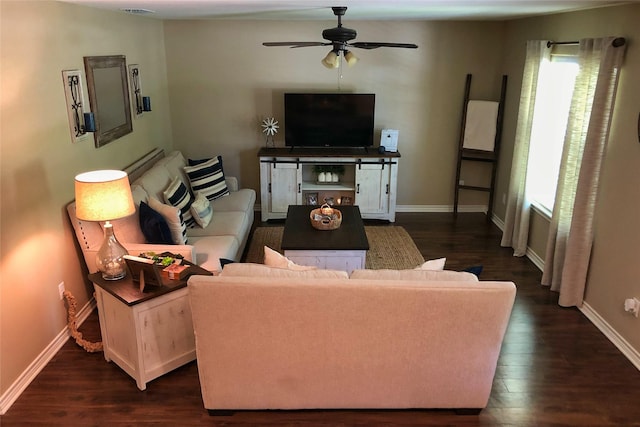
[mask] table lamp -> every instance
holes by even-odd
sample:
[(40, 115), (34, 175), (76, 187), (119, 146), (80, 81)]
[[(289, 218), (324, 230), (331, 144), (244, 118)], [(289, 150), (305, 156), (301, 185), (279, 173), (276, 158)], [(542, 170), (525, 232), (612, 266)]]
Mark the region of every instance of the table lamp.
[(135, 211), (129, 180), (126, 172), (117, 170), (98, 170), (79, 174), (75, 178), (76, 218), (88, 221), (105, 221), (104, 228), (104, 240), (97, 254), (96, 265), (105, 280), (117, 280), (126, 276), (126, 264), (123, 257), (128, 254), (127, 250), (119, 243), (114, 233), (113, 227), (110, 221), (132, 215)]

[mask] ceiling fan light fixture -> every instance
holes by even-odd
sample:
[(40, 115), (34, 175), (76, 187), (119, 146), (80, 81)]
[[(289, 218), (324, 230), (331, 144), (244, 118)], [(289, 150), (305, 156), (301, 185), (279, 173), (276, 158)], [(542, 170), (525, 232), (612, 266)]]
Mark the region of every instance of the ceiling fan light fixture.
[(345, 50), (344, 53), (344, 57), (346, 61), (348, 66), (350, 67), (354, 65), (358, 62), (359, 58), (349, 50)]
[(325, 67), (330, 69), (337, 68), (338, 68), (340, 60), (338, 54), (338, 53), (333, 50), (332, 50), (322, 59), (322, 63)]

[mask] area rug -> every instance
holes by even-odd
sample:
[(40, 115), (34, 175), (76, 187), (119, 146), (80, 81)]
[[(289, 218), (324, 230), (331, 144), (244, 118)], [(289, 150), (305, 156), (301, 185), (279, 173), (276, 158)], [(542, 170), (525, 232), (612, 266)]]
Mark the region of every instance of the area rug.
[[(367, 269), (406, 269), (413, 268), (424, 262), (423, 257), (413, 241), (404, 228), (399, 226), (364, 226), (370, 248), (367, 253), (365, 265)], [(250, 240), (245, 262), (263, 263), (265, 245), (279, 252), (283, 252), (280, 246), (284, 227), (280, 226), (260, 227), (256, 228)]]

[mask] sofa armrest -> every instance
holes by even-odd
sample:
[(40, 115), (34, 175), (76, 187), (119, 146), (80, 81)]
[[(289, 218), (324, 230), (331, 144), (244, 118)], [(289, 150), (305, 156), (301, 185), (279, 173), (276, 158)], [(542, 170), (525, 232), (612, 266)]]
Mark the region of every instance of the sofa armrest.
[(232, 176), (225, 176), (225, 180), (228, 190), (233, 192), (238, 191), (239, 187), (238, 181), (236, 177)]
[(181, 255), (188, 261), (193, 262), (195, 259), (195, 248), (191, 245), (175, 245), (153, 244), (129, 243), (122, 243), (131, 255), (137, 255), (143, 252), (153, 252), (157, 253), (168, 252)]

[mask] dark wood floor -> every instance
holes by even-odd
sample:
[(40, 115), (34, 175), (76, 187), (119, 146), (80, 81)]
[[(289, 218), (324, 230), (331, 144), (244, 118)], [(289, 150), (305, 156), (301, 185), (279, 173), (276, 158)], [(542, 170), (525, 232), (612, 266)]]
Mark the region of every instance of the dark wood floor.
[[(619, 426), (640, 425), (640, 372), (576, 309), (561, 308), (556, 304), (557, 296), (539, 285), (541, 273), (526, 259), (512, 257), (511, 250), (499, 247), (500, 231), (481, 214), (460, 214), (455, 222), (450, 214), (405, 214), (398, 214), (397, 224), (407, 229), (426, 259), (447, 256), (447, 269), (459, 269), (480, 264), (485, 267), (480, 279), (511, 280), (518, 285), (518, 295), (500, 357), (489, 405), (478, 416), (458, 415), (448, 410), (276, 411), (240, 412), (231, 417), (209, 417), (201, 401), (196, 362), (191, 363), (149, 383), (146, 392), (139, 391), (133, 380), (114, 364), (105, 362), (102, 355), (87, 353), (70, 340), (0, 420), (2, 426), (27, 425), (185, 425), (336, 426), (446, 425), (457, 426), (493, 425), (526, 426), (575, 425), (586, 426)], [(98, 318), (94, 312), (81, 328), (87, 339), (99, 340)]]

